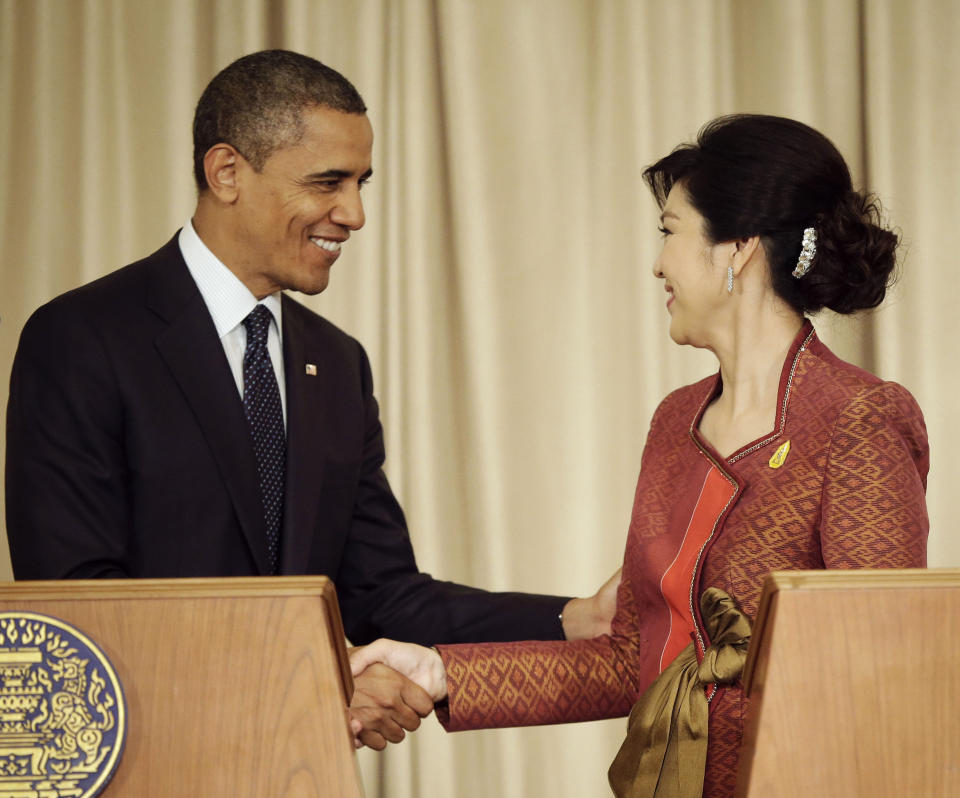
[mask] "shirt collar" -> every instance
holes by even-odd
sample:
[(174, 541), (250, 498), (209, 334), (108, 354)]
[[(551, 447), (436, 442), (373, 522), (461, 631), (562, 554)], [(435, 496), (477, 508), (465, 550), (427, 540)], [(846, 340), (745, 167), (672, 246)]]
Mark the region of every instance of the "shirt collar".
[[(178, 243), (189, 271), (198, 287), (214, 323), (218, 336), (222, 337), (236, 328), (258, 303), (256, 298), (236, 275), (212, 253), (196, 233), (191, 220), (187, 220), (180, 232)], [(282, 313), (281, 292), (278, 291), (259, 301), (272, 312), (282, 344)]]

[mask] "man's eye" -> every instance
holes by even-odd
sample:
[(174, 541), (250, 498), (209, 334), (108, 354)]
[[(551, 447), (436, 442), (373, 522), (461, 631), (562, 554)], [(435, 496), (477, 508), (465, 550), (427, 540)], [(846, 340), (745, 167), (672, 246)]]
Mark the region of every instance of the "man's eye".
[(325, 178), (321, 179), (314, 179), (304, 184), (306, 186), (312, 189), (326, 192), (335, 190), (339, 187), (340, 181), (338, 178)]

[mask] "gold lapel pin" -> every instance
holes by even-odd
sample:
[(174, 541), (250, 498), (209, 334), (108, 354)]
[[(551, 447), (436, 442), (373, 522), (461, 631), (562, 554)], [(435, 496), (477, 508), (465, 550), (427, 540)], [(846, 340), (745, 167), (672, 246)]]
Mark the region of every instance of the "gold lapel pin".
[(790, 450), (790, 441), (788, 440), (780, 445), (771, 457), (768, 463), (771, 468), (776, 469), (782, 466)]
[(305, 371), (306, 375), (311, 376), (317, 376), (317, 366), (311, 363), (307, 363), (305, 366)]

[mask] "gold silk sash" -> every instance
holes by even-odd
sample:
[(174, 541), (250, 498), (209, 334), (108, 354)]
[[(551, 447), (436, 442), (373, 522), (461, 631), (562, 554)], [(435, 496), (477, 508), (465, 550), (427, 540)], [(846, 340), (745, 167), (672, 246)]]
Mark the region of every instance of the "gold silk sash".
[(751, 631), (749, 619), (738, 610), (730, 596), (718, 588), (707, 588), (701, 598), (701, 611), (711, 644), (699, 665), (693, 643), (687, 646), (659, 676), (634, 705), (629, 716), (627, 736), (608, 772), (609, 782), (616, 798), (699, 798), (702, 794), (707, 747), (709, 709), (703, 687), (712, 683), (733, 683), (743, 671)]

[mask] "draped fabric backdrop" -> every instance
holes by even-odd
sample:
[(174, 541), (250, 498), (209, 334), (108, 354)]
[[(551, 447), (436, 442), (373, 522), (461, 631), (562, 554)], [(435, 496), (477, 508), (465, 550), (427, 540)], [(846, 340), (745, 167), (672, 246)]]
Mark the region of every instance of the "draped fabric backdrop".
[[(193, 210), (190, 131), (193, 107), (209, 77), (242, 53), (268, 47), (299, 49), (345, 72), (365, 96), (376, 133), (374, 181), (365, 191), (368, 225), (347, 244), (327, 292), (306, 302), (362, 340), (371, 356), (386, 432), (389, 476), (405, 508), (422, 569), (489, 588), (586, 594), (599, 585), (620, 562), (642, 446), (653, 409), (667, 391), (716, 369), (710, 354), (676, 347), (668, 338), (663, 288), (650, 271), (659, 246), (656, 209), (640, 179), (640, 170), (721, 112), (768, 112), (800, 118), (828, 134), (848, 158), (857, 183), (877, 192), (904, 236), (902, 279), (882, 309), (855, 320), (818, 319), (823, 336), (844, 356), (911, 389), (925, 411), (932, 447), (930, 565), (960, 565), (949, 486), (960, 474), (949, 452), (960, 449), (960, 434), (948, 415), (960, 388), (952, 353), (957, 339), (955, 229), (960, 210), (959, 5), (940, 0), (220, 0), (0, 0), (0, 270), (0, 373), (5, 384), (21, 327), (32, 310), (53, 296), (151, 252), (170, 237)], [(367, 751), (360, 757), (369, 796), (577, 796), (606, 794), (605, 772), (626, 726), (623, 720), (573, 726), (446, 735), (431, 717), (412, 739), (380, 756)]]

